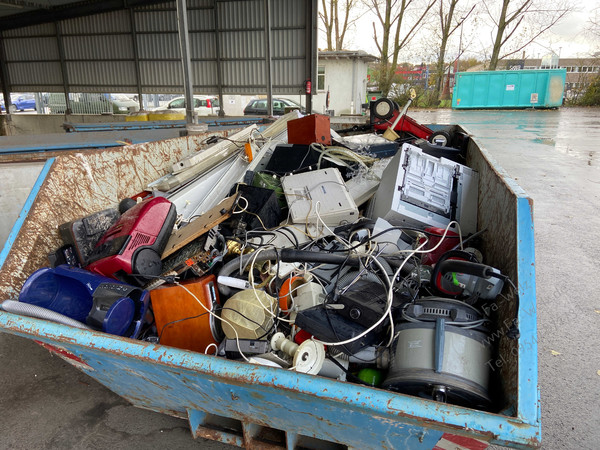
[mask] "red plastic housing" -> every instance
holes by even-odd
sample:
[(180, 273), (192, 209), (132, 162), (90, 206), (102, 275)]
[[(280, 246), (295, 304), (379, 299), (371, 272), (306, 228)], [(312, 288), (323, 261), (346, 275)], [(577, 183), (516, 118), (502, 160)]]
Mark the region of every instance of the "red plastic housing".
[[(158, 275), (161, 269), (160, 256), (166, 245), (171, 233), (176, 217), (176, 208), (168, 199), (157, 197), (142, 201), (122, 214), (118, 221), (106, 232), (95, 248), (91, 259), (94, 261), (85, 268), (90, 271), (114, 278), (119, 278), (115, 274), (120, 273), (142, 275)], [(143, 250), (145, 251), (143, 263), (142, 258), (138, 258)]]
[[(405, 114), (403, 118), (398, 123), (394, 129), (397, 133), (399, 131), (409, 133), (417, 138), (428, 139), (433, 132), (430, 128), (420, 124)], [(394, 122), (400, 113), (398, 110), (394, 110), (392, 117), (385, 121), (374, 123), (373, 126), (376, 130), (387, 130)]]

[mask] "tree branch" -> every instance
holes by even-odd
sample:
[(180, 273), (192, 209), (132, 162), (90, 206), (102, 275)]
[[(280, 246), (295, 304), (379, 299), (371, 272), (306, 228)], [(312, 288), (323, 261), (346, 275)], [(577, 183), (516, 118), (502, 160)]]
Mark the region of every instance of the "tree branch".
[(376, 23), (372, 22), (373, 30), (373, 38), (378, 50), (381, 56), (382, 52), (383, 53), (377, 38), (377, 34), (375, 24)]
[(521, 16), (526, 13), (531, 5), (532, 0), (525, 0), (524, 2), (510, 17), (506, 18), (505, 22), (507, 25), (509, 24), (518, 17)]
[(465, 22), (468, 17), (474, 10), (476, 6), (477, 5), (473, 5), (467, 14), (458, 21), (457, 22), (453, 29), (448, 33), (448, 36), (450, 36)]

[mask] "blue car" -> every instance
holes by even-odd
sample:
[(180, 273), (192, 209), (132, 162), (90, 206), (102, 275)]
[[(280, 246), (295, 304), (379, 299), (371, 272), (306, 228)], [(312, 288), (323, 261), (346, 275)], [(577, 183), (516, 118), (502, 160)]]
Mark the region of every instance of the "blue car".
[(27, 109), (31, 109), (35, 110), (36, 108), (35, 96), (31, 94), (25, 94), (17, 97), (13, 102), (17, 111), (23, 111)]

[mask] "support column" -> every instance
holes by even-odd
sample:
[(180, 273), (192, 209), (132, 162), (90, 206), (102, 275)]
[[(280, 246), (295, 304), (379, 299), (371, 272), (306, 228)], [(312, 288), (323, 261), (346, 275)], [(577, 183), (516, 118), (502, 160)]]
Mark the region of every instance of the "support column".
[(182, 65), (184, 85), (184, 92), (186, 107), (186, 122), (189, 124), (197, 124), (197, 116), (194, 110), (193, 85), (192, 79), (191, 62), (189, 43), (189, 39), (186, 0), (176, 0), (178, 24), (179, 41)]
[(317, 51), (316, 47), (317, 31), (317, 25), (314, 19), (313, 11), (318, 11), (318, 7), (317, 0), (305, 0), (305, 82), (310, 80), (312, 85), (311, 92), (310, 94), (306, 94), (306, 108), (307, 114), (312, 114), (312, 94), (317, 86), (317, 76), (316, 72), (317, 62)]
[(139, 59), (135, 21), (134, 12), (133, 8), (129, 8), (130, 25), (131, 29), (132, 45), (132, 49), (134, 57), (135, 71), (137, 90), (139, 106), (140, 110), (144, 109), (143, 103), (141, 83), (141, 76), (139, 64)]
[(215, 49), (217, 69), (217, 78), (218, 92), (219, 102), (220, 106), (219, 117), (225, 117), (224, 107), (223, 92), (222, 69), (220, 55), (220, 32), (218, 8), (217, 4), (217, 0), (214, 0), (213, 7), (213, 15), (215, 27)]
[(272, 81), (271, 40), (271, 11), (270, 0), (263, 0), (265, 15), (265, 53), (266, 71), (267, 81), (266, 85), (267, 93), (267, 114), (272, 117), (273, 113)]
[(357, 91), (357, 87), (356, 83), (357, 79), (356, 70), (357, 61), (356, 57), (352, 57), (352, 81), (351, 110), (351, 114), (355, 114), (357, 110), (356, 95)]
[(10, 112), (10, 107), (12, 104), (10, 96), (10, 89), (11, 91), (10, 81), (6, 64), (6, 57), (4, 45), (4, 39), (2, 34), (0, 31), (0, 80), (2, 84), (2, 95), (3, 93), (5, 111), (7, 116), (6, 119), (8, 123), (12, 120)]
[(60, 61), (62, 79), (65, 98), (65, 114), (68, 115), (72, 114), (69, 96), (70, 88), (65, 60), (65, 55), (64, 48), (61, 31), (60, 22), (54, 22), (58, 49)]

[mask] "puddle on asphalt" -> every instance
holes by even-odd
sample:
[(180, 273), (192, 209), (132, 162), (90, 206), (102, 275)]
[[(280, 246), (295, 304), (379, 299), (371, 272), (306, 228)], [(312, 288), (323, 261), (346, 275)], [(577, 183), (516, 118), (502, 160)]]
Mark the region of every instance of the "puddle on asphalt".
[(555, 145), (555, 141), (553, 138), (549, 138), (543, 137), (541, 138), (535, 138), (533, 141), (533, 142), (542, 144), (547, 145), (553, 146)]
[(597, 108), (562, 108), (558, 110), (547, 111), (541, 110), (504, 111), (500, 110), (444, 110), (408, 111), (409, 115), (416, 115), (415, 119), (421, 123), (456, 124), (464, 125), (475, 137), (483, 141), (488, 140), (504, 139), (508, 136), (525, 146), (529, 144), (540, 144), (537, 150), (552, 151), (578, 159), (588, 166), (600, 167), (596, 154), (597, 142), (600, 142), (600, 120)]

